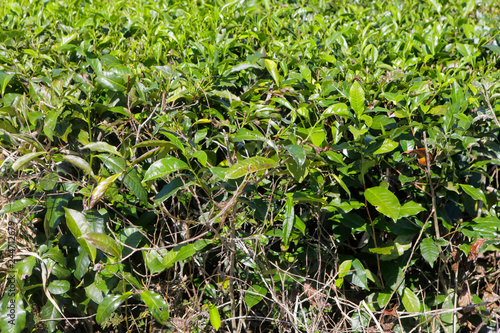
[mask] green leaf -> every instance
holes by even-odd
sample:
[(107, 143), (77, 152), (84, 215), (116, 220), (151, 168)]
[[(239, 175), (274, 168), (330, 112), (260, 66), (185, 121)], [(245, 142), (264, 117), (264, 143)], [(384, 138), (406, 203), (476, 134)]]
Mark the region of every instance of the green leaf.
[(188, 244), (186, 245), (178, 246), (173, 249), (173, 251), (177, 253), (175, 260), (176, 262), (184, 260), (193, 256), (196, 252), (196, 248), (194, 244)]
[(71, 232), (76, 239), (82, 247), (87, 253), (90, 257), (93, 262), (95, 262), (96, 254), (96, 249), (94, 246), (80, 236), (92, 232), (92, 227), (83, 214), (75, 210), (68, 208), (64, 207), (66, 223)]
[(65, 193), (60, 195), (52, 195), (47, 198), (46, 203), (46, 213), (44, 219), (44, 228), (48, 240), (52, 233), (58, 226), (64, 216), (64, 212), (63, 207), (67, 206), (72, 197), (71, 193)]
[(33, 160), (42, 155), (48, 154), (44, 151), (42, 151), (40, 152), (29, 153), (27, 154), (22, 156), (15, 161), (12, 165), (12, 169), (15, 171), (19, 170), (22, 167), (27, 163)]
[(258, 65), (252, 64), (248, 62), (243, 62), (239, 64), (234, 66), (226, 72), (225, 71), (224, 76), (226, 76), (232, 73), (244, 70), (251, 68), (260, 68)]
[(395, 221), (399, 218), (399, 212), (401, 207), (399, 201), (395, 195), (387, 189), (382, 187), (373, 187), (366, 190), (364, 194), (368, 202), (375, 207), (378, 211), (387, 216), (391, 218)]
[(347, 117), (351, 116), (349, 113), (347, 105), (344, 103), (337, 103), (330, 106), (321, 114), (321, 118), (324, 119), (331, 116), (335, 115), (343, 117)]
[(387, 293), (379, 292), (377, 298), (377, 302), (380, 308), (384, 308), (387, 305), (391, 298), (392, 294), (391, 293)]
[(397, 148), (399, 145), (398, 143), (386, 138), (382, 144), (382, 146), (375, 151), (374, 154), (382, 154), (390, 152)]
[(78, 256), (76, 257), (75, 264), (75, 271), (73, 275), (79, 280), (81, 280), (83, 276), (87, 273), (87, 270), (91, 262), (89, 257), (84, 250), (80, 247)]
[(117, 151), (116, 147), (113, 146), (105, 142), (93, 142), (82, 147), (82, 149), (89, 149), (93, 151), (103, 152), (110, 153), (110, 154), (122, 157), (122, 155)]
[(352, 260), (344, 260), (340, 265), (338, 269), (337, 280), (336, 278), (335, 285), (338, 287), (336, 288), (341, 288), (343, 284), (343, 279), (346, 275), (350, 273), (351, 268), (352, 264)]
[(170, 183), (169, 183), (163, 187), (161, 191), (155, 196), (154, 200), (158, 203), (160, 203), (164, 201), (173, 195), (178, 191), (181, 189), (186, 188), (184, 187), (188, 185), (193, 183), (189, 182), (185, 184), (181, 177), (173, 179)]
[(498, 56), (500, 55), (500, 46), (492, 44), (486, 44), (488, 45), (484, 45), (483, 47), (488, 49), (493, 52)]
[(14, 74), (7, 74), (3, 71), (0, 70), (0, 90), (2, 97), (4, 96), (6, 87), (14, 76)]
[(17, 333), (21, 333), (25, 327), (26, 323), (26, 312), (24, 307), (24, 303), (23, 296), (19, 292), (14, 295), (11, 295), (6, 291), (2, 300), (0, 303), (0, 324), (1, 332)]
[(146, 290), (141, 293), (141, 298), (144, 303), (148, 306), (149, 310), (155, 319), (159, 321), (161, 325), (166, 325), (169, 318), (169, 312), (168, 305), (164, 298), (156, 293), (152, 291)]
[(447, 113), (449, 106), (447, 105), (438, 105), (429, 110), (427, 113), (428, 114), (438, 115), (443, 116)]
[(296, 182), (301, 183), (303, 182), (308, 174), (309, 170), (308, 166), (309, 166), (310, 162), (306, 160), (304, 165), (300, 167), (299, 167), (294, 159), (292, 159), (285, 163), (287, 164), (286, 165), (288, 170), (292, 175)]
[(435, 262), (439, 256), (439, 249), (437, 244), (430, 238), (426, 238), (424, 239), (423, 239), (420, 245), (420, 251), (423, 258), (429, 263), (431, 267), (433, 267)]
[(357, 118), (360, 119), (364, 111), (365, 94), (363, 89), (360, 84), (356, 80), (351, 87), (350, 90), (349, 95), (349, 99), (351, 106), (355, 113)]
[(182, 170), (189, 169), (188, 165), (184, 162), (176, 158), (172, 157), (166, 157), (154, 163), (149, 167), (144, 176), (143, 182), (163, 177), (172, 173)]
[(177, 145), (169, 141), (161, 140), (151, 140), (147, 141), (144, 141), (137, 144), (132, 147), (133, 149), (147, 147), (164, 147), (168, 148), (168, 151), (171, 151), (179, 149)]
[(288, 248), (289, 244), (289, 240), (293, 229), (295, 218), (295, 214), (293, 200), (293, 193), (288, 193), (287, 196), (287, 200), (285, 206), (285, 212), (283, 226), (283, 244), (282, 249), (286, 251)]
[[(146, 190), (143, 186), (141, 180), (139, 176), (136, 168), (128, 167), (123, 182), (124, 184), (141, 202), (146, 203), (148, 199), (148, 194)], [(110, 171), (115, 174), (117, 174), (124, 171), (126, 167), (125, 162), (122, 158), (115, 156), (110, 155), (104, 156), (99, 155), (99, 157)]]
[(382, 246), (375, 248), (370, 248), (369, 251), (373, 253), (377, 253), (381, 255), (380, 258), (381, 260), (386, 261), (396, 259), (403, 255), (405, 251), (411, 248), (411, 242), (413, 235), (401, 235), (396, 237), (393, 241), (390, 241)]
[(61, 318), (61, 314), (60, 313), (57, 309), (52, 303), (53, 302), (46, 302), (42, 309), (40, 313), (40, 317), (43, 319), (47, 320), (45, 323), (46, 327), (50, 333), (51, 332), (57, 331), (56, 330), (57, 325), (60, 320), (55, 320), (53, 319)]
[(484, 203), (486, 204), (487, 203), (486, 198), (484, 193), (481, 189), (470, 185), (460, 184), (460, 187), (474, 200), (480, 200)]
[(143, 256), (144, 260), (149, 271), (153, 274), (161, 272), (170, 267), (162, 262), (172, 262), (172, 265), (174, 259), (177, 254), (173, 251), (168, 251), (164, 249), (158, 250), (154, 250), (152, 249), (147, 251), (143, 251)]
[(250, 286), (245, 294), (245, 302), (249, 310), (255, 305), (259, 303), (267, 293), (267, 289), (265, 287), (258, 285), (253, 285), (251, 286)]
[(132, 292), (127, 292), (121, 295), (108, 295), (99, 305), (97, 309), (96, 321), (100, 324), (103, 324), (111, 315), (121, 304), (125, 300), (129, 298), (132, 294)]
[(102, 251), (111, 255), (117, 258), (119, 258), (121, 254), (122, 250), (121, 246), (116, 240), (105, 234), (93, 232), (89, 232), (79, 237), (86, 240), (86, 241)]
[(212, 325), (217, 332), (220, 327), (221, 323), (221, 320), (220, 315), (216, 306), (210, 303), (208, 306), (209, 306), (209, 316), (211, 325)]
[(269, 59), (265, 59), (265, 65), (267, 69), (271, 75), (273, 79), (278, 87), (280, 86), (280, 76), (279, 72), (277, 68), (277, 64), (273, 61)]
[(116, 74), (111, 72), (101, 72), (101, 73), (97, 75), (96, 81), (105, 88), (109, 89), (109, 90), (117, 92), (121, 92), (125, 91), (127, 87), (127, 83), (123, 78)]
[(97, 202), (99, 202), (102, 197), (110, 186), (120, 177), (122, 173), (118, 173), (118, 174), (113, 175), (99, 182), (98, 184), (92, 192), (90, 198), (89, 202), (90, 200), (89, 206), (90, 208), (94, 207)]
[(421, 212), (426, 210), (426, 209), (422, 207), (422, 205), (413, 201), (409, 201), (404, 204), (400, 209), (399, 214), (399, 218), (407, 217), (409, 216), (413, 216)]
[(352, 263), (352, 268), (354, 268), (354, 272), (349, 276), (351, 283), (359, 287), (369, 290), (369, 288), (367, 284), (367, 277), (366, 270), (361, 262), (357, 259), (355, 259)]
[(306, 159), (306, 153), (304, 149), (301, 146), (297, 145), (288, 145), (284, 147), (290, 154), (297, 164), (298, 167), (301, 167), (304, 163)]
[(71, 155), (64, 155), (63, 158), (65, 161), (69, 162), (75, 166), (78, 167), (83, 170), (89, 175), (94, 176), (93, 172), (89, 164), (83, 159), (77, 156)]
[(48, 288), (48, 289), (51, 294), (55, 294), (58, 295), (63, 294), (70, 290), (70, 282), (65, 280), (54, 280), (49, 283)]
[(28, 206), (33, 205), (37, 203), (37, 200), (29, 198), (23, 198), (15, 201), (11, 203), (7, 204), (0, 210), (0, 214), (4, 214), (16, 212), (22, 210)]
[(261, 157), (250, 157), (252, 158), (245, 159), (235, 164), (228, 169), (225, 176), (226, 179), (236, 179), (246, 175), (246, 174), (266, 170), (276, 167), (276, 162), (272, 159)]
[(404, 291), (402, 298), (402, 302), (406, 310), (406, 311), (416, 313), (420, 312), (420, 302), (418, 298), (412, 290), (408, 288), (405, 288)]

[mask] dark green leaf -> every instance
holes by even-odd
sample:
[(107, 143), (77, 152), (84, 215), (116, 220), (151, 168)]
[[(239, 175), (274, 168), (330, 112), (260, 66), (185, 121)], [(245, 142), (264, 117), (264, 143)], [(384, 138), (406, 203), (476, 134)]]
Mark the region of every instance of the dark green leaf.
[(106, 297), (98, 306), (97, 311), (96, 320), (99, 324), (103, 324), (120, 305), (124, 301), (129, 298), (132, 294), (131, 292), (127, 292), (121, 295), (111, 295)]

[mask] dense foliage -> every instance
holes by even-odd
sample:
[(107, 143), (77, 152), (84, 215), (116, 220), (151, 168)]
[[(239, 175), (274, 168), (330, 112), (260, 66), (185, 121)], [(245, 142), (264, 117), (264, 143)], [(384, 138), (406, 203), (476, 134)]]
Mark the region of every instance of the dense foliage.
[(336, 332), (391, 331), (454, 332), (494, 326), (498, 315), (497, 246), (499, 239), (498, 168), (500, 161), (499, 128), (500, 6), (494, 1), (453, 0), (351, 1), (202, 1), (4, 0), (0, 8), (0, 137), (2, 292), (0, 325), (2, 332), (41, 331), (60, 332), (72, 327), (90, 332), (111, 330), (141, 332), (162, 328), (167, 332)]

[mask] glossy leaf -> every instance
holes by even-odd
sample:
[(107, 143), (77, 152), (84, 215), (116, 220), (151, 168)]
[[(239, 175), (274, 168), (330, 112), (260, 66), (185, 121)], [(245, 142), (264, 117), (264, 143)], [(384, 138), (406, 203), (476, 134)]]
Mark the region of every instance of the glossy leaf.
[(11, 203), (9, 203), (2, 207), (1, 211), (0, 209), (0, 214), (5, 214), (20, 211), (29, 206), (37, 203), (37, 200), (30, 198), (23, 198), (15, 201)]
[(52, 294), (57, 294), (55, 295), (63, 294), (69, 291), (71, 286), (69, 281), (61, 280), (54, 280), (49, 283), (48, 288), (49, 292)]
[(24, 330), (26, 323), (26, 311), (24, 305), (24, 299), (22, 295), (18, 292), (14, 295), (10, 295), (6, 292), (0, 302), (0, 327), (2, 332), (20, 333)]
[(120, 257), (122, 250), (121, 246), (116, 240), (105, 234), (101, 233), (89, 232), (79, 237), (106, 253), (118, 258)]
[(293, 201), (293, 194), (288, 193), (290, 194), (287, 194), (287, 200), (286, 200), (284, 217), (283, 226), (283, 244), (282, 249), (286, 251), (288, 249), (290, 237), (292, 232), (295, 220), (295, 213)]
[(96, 81), (105, 88), (109, 89), (116, 92), (121, 92), (125, 91), (127, 87), (127, 83), (123, 78), (116, 74), (111, 72), (102, 72), (97, 76)]
[(349, 99), (351, 107), (354, 111), (356, 115), (356, 116), (359, 120), (364, 111), (365, 94), (363, 89), (360, 84), (356, 81), (355, 80), (351, 87), (349, 93)]
[(190, 184), (192, 184), (192, 182), (185, 184), (185, 183), (180, 177), (174, 179), (169, 183), (162, 188), (160, 192), (155, 196), (155, 201), (159, 203), (163, 202), (164, 201), (170, 197), (174, 195), (181, 189)]
[(0, 91), (2, 96), (4, 96), (5, 92), (6, 89), (9, 83), (14, 76), (14, 74), (8, 74), (3, 71), (0, 70)]
[(39, 156), (46, 155), (47, 153), (43, 151), (42, 152), (38, 152), (30, 153), (24, 155), (17, 159), (12, 165), (12, 169), (15, 171), (19, 170), (21, 168), (26, 164), (39, 157)]
[(378, 211), (394, 220), (397, 220), (399, 216), (399, 212), (401, 207), (398, 199), (392, 192), (385, 188), (381, 187), (373, 187), (365, 190), (365, 197), (370, 204), (374, 206)]
[(400, 218), (417, 215), (419, 213), (426, 210), (422, 206), (422, 205), (413, 201), (408, 201), (402, 206), (401, 207), (399, 213), (399, 218)]
[(122, 173), (118, 173), (103, 180), (99, 182), (95, 189), (92, 191), (89, 202), (89, 206), (90, 208), (94, 207), (97, 202), (99, 202), (102, 197), (110, 186), (120, 177)]
[(42, 308), (40, 314), (41, 318), (47, 320), (46, 324), (47, 329), (52, 332), (56, 330), (57, 323), (61, 321), (55, 319), (61, 318), (61, 314), (51, 302), (47, 302)]
[(267, 170), (276, 167), (276, 162), (272, 159), (261, 157), (250, 157), (252, 158), (245, 159), (235, 164), (228, 169), (225, 175), (225, 179), (236, 179), (244, 176), (250, 173)]
[(343, 284), (343, 278), (350, 272), (352, 264), (352, 260), (344, 260), (340, 265), (337, 272), (337, 278), (335, 282), (335, 285), (338, 287), (336, 288), (341, 288)]
[(84, 239), (81, 236), (93, 231), (91, 226), (83, 214), (75, 210), (68, 208), (64, 207), (65, 213), (66, 224), (73, 235), (90, 257), (93, 262), (95, 262), (96, 254), (96, 249), (94, 246)]
[(460, 187), (474, 200), (480, 200), (484, 202), (482, 203), (486, 203), (486, 199), (485, 195), (481, 189), (479, 188), (474, 187), (470, 185), (460, 184)]
[(164, 177), (172, 173), (187, 169), (189, 168), (186, 163), (176, 158), (172, 157), (166, 157), (154, 163), (149, 167), (144, 176), (143, 182), (159, 178)]
[(82, 147), (82, 149), (89, 149), (93, 151), (102, 152), (108, 153), (114, 155), (122, 157), (121, 156), (121, 154), (117, 151), (116, 147), (109, 144), (105, 142), (93, 142)]
[[(148, 194), (142, 183), (139, 175), (138, 174), (137, 169), (130, 167), (126, 171), (125, 176), (123, 180), (124, 185), (140, 200), (143, 202), (147, 202), (147, 198)], [(113, 173), (118, 174), (124, 171), (126, 168), (124, 160), (119, 157), (110, 155), (108, 156), (99, 156), (109, 170)]]
[(321, 114), (321, 118), (325, 118), (336, 115), (339, 116), (344, 117), (348, 117), (350, 116), (347, 105), (344, 103), (337, 103), (330, 106)]
[(265, 61), (265, 65), (268, 71), (271, 75), (274, 81), (279, 88), (280, 85), (280, 75), (277, 66), (275, 62), (269, 59), (266, 59)]
[(374, 154), (383, 154), (391, 152), (395, 150), (399, 145), (398, 143), (386, 138), (383, 143), (382, 146), (375, 151)]
[(83, 170), (89, 175), (94, 176), (93, 172), (89, 164), (83, 159), (77, 156), (73, 155), (64, 155), (63, 158), (65, 161), (69, 162), (75, 166), (78, 167)]
[(96, 320), (99, 324), (103, 324), (111, 315), (114, 311), (118, 309), (122, 302), (129, 298), (132, 294), (132, 292), (127, 292), (121, 295), (111, 295), (106, 297), (98, 306), (97, 311)]
[(146, 290), (141, 293), (141, 298), (144, 303), (148, 306), (149, 310), (155, 319), (159, 321), (160, 325), (161, 324), (165, 326), (169, 318), (169, 312), (168, 305), (164, 298), (156, 293), (152, 291)]
[(298, 145), (289, 145), (284, 147), (286, 148), (286, 149), (290, 154), (297, 164), (298, 168), (299, 167), (303, 166), (306, 159), (306, 154), (305, 149)]

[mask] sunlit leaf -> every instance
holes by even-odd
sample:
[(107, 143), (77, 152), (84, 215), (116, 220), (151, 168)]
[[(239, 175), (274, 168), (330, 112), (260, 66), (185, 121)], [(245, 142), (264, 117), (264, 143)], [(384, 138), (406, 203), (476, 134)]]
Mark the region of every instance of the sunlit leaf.
[(93, 142), (82, 147), (82, 149), (89, 149), (93, 151), (104, 152), (106, 152), (117, 156), (121, 156), (121, 154), (117, 151), (116, 147), (113, 146), (105, 142)]
[(212, 325), (217, 332), (220, 327), (221, 323), (221, 320), (219, 312), (216, 306), (210, 303), (208, 306), (209, 308), (209, 317), (211, 325)]
[(168, 305), (164, 298), (156, 293), (152, 291), (146, 290), (141, 293), (141, 298), (144, 303), (148, 306), (149, 310), (155, 319), (159, 321), (162, 325), (166, 325), (169, 318), (169, 310)]
[(287, 196), (287, 200), (285, 205), (285, 209), (283, 225), (283, 247), (281, 247), (285, 250), (288, 249), (289, 240), (292, 232), (295, 220), (295, 214), (293, 200), (293, 194), (289, 193)]
[(285, 147), (297, 164), (298, 167), (301, 167), (304, 163), (306, 159), (306, 155), (305, 151), (301, 146), (297, 145), (287, 145)]
[(271, 75), (277, 86), (280, 86), (280, 75), (277, 66), (275, 62), (269, 59), (265, 59), (265, 65), (267, 69)]
[(72, 209), (64, 207), (66, 223), (68, 227), (73, 235), (90, 257), (94, 263), (96, 256), (96, 248), (91, 244), (80, 237), (83, 235), (93, 231), (90, 224), (82, 213)]
[(267, 293), (267, 289), (263, 286), (257, 285), (253, 284), (255, 285), (250, 286), (246, 292), (245, 295), (245, 302), (249, 310), (255, 305), (259, 303)]
[(351, 106), (355, 113), (357, 118), (360, 119), (360, 118), (364, 111), (365, 94), (363, 89), (359, 83), (357, 82), (359, 81), (354, 81), (353, 85), (351, 87), (349, 94), (349, 99)]
[(401, 206), (398, 199), (392, 192), (385, 188), (381, 187), (373, 187), (366, 190), (364, 195), (368, 202), (375, 207), (378, 211), (394, 220), (398, 219)]
[(89, 202), (89, 206), (90, 208), (94, 207), (97, 202), (99, 202), (102, 197), (110, 186), (120, 177), (122, 173), (118, 173), (103, 180), (98, 183), (98, 184), (92, 192), (90, 198)]
[(98, 248), (104, 252), (118, 258), (120, 257), (122, 249), (120, 244), (116, 240), (105, 234), (93, 232), (89, 232), (79, 237), (84, 239), (97, 248)]
[(276, 167), (276, 162), (272, 159), (261, 157), (253, 157), (239, 161), (228, 169), (225, 176), (226, 179), (236, 179), (244, 176), (250, 173), (266, 170)]
[(43, 151), (39, 152), (29, 153), (17, 159), (12, 165), (12, 169), (15, 171), (19, 170), (21, 168), (26, 164), (31, 161), (39, 157), (40, 156), (47, 154), (46, 152)]
[(132, 294), (132, 292), (127, 292), (121, 295), (111, 295), (106, 297), (98, 306), (97, 310), (96, 321), (101, 324), (110, 317), (113, 312), (120, 306), (122, 302), (129, 298)]
[(405, 288), (404, 291), (403, 295), (401, 299), (406, 311), (415, 313), (420, 312), (420, 301), (413, 291), (409, 288)]
[(154, 163), (149, 167), (144, 176), (143, 182), (163, 177), (168, 175), (174, 172), (179, 172), (177, 171), (188, 169), (188, 165), (184, 162), (176, 158), (172, 157), (166, 157)]

